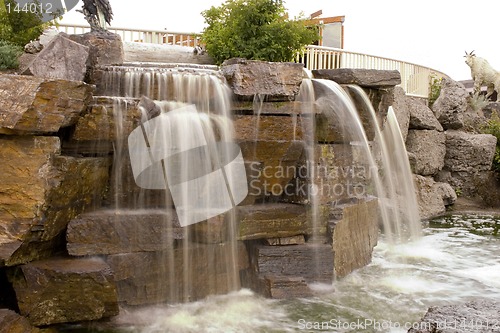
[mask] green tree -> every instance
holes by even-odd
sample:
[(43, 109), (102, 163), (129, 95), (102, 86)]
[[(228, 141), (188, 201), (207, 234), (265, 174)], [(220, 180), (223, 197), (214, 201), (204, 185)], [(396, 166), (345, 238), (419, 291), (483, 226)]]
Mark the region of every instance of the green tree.
[(249, 59), (279, 62), (293, 60), (297, 52), (307, 45), (319, 40), (318, 31), (315, 27), (309, 27), (305, 25), (305, 19), (289, 19), (282, 1), (273, 0), (228, 0), (219, 7), (212, 7), (202, 13), (207, 25), (202, 34), (202, 41), (205, 45), (207, 51), (219, 65), (228, 58), (239, 57)]
[[(51, 22), (45, 23), (42, 21), (41, 14), (33, 13), (20, 10), (13, 10), (16, 8), (17, 2), (13, 0), (0, 0), (0, 40), (6, 41), (12, 44), (17, 45), (22, 47), (31, 41), (37, 39), (47, 27), (48, 27), (54, 24)], [(8, 12), (7, 8), (11, 9)], [(36, 4), (38, 1), (34, 1)]]

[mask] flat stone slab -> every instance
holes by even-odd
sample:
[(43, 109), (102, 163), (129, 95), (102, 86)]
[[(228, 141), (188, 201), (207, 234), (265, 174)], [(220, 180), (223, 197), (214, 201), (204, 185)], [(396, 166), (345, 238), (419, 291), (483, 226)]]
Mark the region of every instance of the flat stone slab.
[(261, 204), (259, 205), (245, 206), (237, 207), (237, 214), (239, 223), (238, 228), (238, 237), (240, 240), (263, 239), (287, 237), (311, 233), (311, 228), (310, 217), (306, 206), (291, 204)]
[(227, 60), (222, 64), (221, 69), (222, 73), (227, 80), (229, 85), (237, 97), (244, 100), (253, 99), (255, 95), (263, 95), (267, 100), (278, 101), (292, 101), (299, 92), (303, 77), (303, 65), (296, 63), (269, 62), (261, 61), (249, 60), (237, 58)]
[(407, 333), (432, 333), (436, 332), (445, 333), (468, 333), (489, 332), (493, 333), (500, 332), (500, 301), (484, 300), (475, 300), (462, 304), (451, 305), (430, 307), (420, 323), (418, 323), (419, 328), (411, 328)]
[(312, 71), (314, 78), (332, 80), (340, 84), (355, 84), (364, 87), (370, 87), (375, 88), (393, 86), (401, 84), (401, 76), (398, 70), (393, 70), (358, 69), (341, 68), (339, 69), (326, 69), (314, 70)]
[(55, 258), (52, 259), (34, 262), (20, 266), (9, 277), (16, 293), (18, 304), (21, 314), (27, 318), (32, 325), (39, 326), (61, 323), (95, 320), (116, 315), (119, 311), (115, 286), (111, 269), (102, 259), (82, 259)]
[(333, 281), (334, 265), (334, 253), (330, 244), (306, 244), (300, 245), (274, 246), (262, 245), (255, 245), (250, 251), (251, 262), (254, 270), (262, 277), (269, 276), (285, 276), (305, 279), (308, 282), (323, 282), (330, 283)]
[(67, 231), (67, 248), (70, 255), (77, 256), (110, 254), (157, 251), (164, 250), (172, 246), (173, 240), (184, 239), (184, 233), (179, 224), (176, 214), (170, 210), (158, 209), (156, 210), (104, 210), (83, 214), (74, 219), (69, 223)]

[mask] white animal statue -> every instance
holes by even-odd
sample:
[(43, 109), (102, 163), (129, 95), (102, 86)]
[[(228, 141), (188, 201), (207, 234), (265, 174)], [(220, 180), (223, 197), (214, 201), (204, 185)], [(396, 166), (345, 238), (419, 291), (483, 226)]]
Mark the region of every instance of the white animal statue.
[(492, 95), (495, 90), (497, 93), (497, 102), (500, 102), (500, 72), (496, 71), (488, 62), (486, 59), (476, 56), (473, 51), (469, 53), (465, 52), (465, 62), (471, 69), (471, 74), (474, 81), (474, 92), (479, 93), (482, 85), (487, 85), (487, 93), (486, 98)]

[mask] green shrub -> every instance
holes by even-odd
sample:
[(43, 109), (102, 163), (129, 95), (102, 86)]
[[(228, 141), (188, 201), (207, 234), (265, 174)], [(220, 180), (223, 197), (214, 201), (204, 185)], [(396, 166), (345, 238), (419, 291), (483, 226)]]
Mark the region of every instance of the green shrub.
[(19, 64), (18, 62), (18, 58), (22, 52), (22, 48), (16, 45), (10, 43), (6, 41), (0, 40), (0, 70), (10, 69), (14, 69), (18, 68)]
[(500, 118), (497, 113), (494, 113), (488, 121), (486, 125), (483, 129), (483, 132), (489, 134), (494, 135), (497, 139), (496, 151), (494, 156), (493, 165), (493, 170), (495, 170), (496, 171), (498, 176), (500, 176)]
[(212, 7), (202, 13), (207, 25), (202, 34), (202, 40), (209, 55), (219, 64), (230, 58), (237, 57), (249, 59), (279, 62), (284, 61), (292, 61), (298, 51), (307, 45), (319, 39), (318, 32), (314, 27), (307, 27), (303, 19), (289, 19), (282, 2), (274, 0), (228, 0), (219, 7)]
[(31, 41), (37, 39), (47, 27), (48, 27), (54, 24), (51, 22), (43, 23), (39, 15), (27, 12), (10, 10), (12, 11), (7, 12), (5, 4), (10, 2), (11, 8), (15, 8), (16, 2), (13, 0), (0, 0), (0, 39), (22, 47)]
[(429, 89), (429, 94), (428, 103), (429, 107), (433, 107), (432, 106), (439, 96), (441, 91), (442, 85), (442, 78), (435, 75), (436, 74), (431, 74), (430, 76)]

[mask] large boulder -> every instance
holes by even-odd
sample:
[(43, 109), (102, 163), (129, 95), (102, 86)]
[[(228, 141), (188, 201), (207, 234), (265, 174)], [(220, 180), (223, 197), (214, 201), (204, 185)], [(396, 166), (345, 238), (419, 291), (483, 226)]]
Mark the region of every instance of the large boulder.
[(87, 69), (87, 62), (89, 55), (89, 47), (80, 44), (69, 39), (67, 34), (62, 33), (57, 36), (39, 52), (25, 72), (25, 74), (31, 74), (37, 77), (52, 79), (58, 79), (78, 81), (84, 81)]
[(479, 171), (487, 171), (491, 169), (493, 158), (495, 152), (497, 140), (495, 136), (488, 134), (474, 134), (458, 131), (448, 130), (450, 131), (446, 131), (446, 147), (445, 166), (447, 170), (454, 172), (462, 172), (475, 173)]
[(303, 65), (296, 63), (289, 63), (269, 62), (249, 60), (238, 58), (227, 60), (222, 64), (221, 70), (233, 92), (239, 99), (252, 99), (256, 95), (265, 95), (267, 100), (280, 101), (286, 101), (293, 100), (299, 91), (303, 76)]
[(444, 133), (433, 130), (409, 130), (406, 145), (408, 151), (414, 158), (411, 164), (412, 164), (414, 173), (425, 176), (434, 175), (443, 169), (446, 151), (446, 137)]
[(468, 94), (464, 85), (451, 79), (443, 78), (441, 91), (439, 96), (432, 106), (432, 110), (444, 129), (461, 129), (464, 125), (464, 114), (467, 110), (468, 106), (467, 98)]
[(446, 206), (454, 204), (457, 198), (457, 196), (454, 189), (447, 183), (436, 182), (433, 178), (418, 175), (414, 175), (414, 183), (416, 188), (419, 210), (421, 218), (427, 219), (433, 217), (443, 214), (446, 210)]
[(419, 130), (432, 130), (443, 131), (443, 128), (437, 119), (432, 111), (427, 105), (425, 100), (415, 98), (411, 98), (412, 103), (410, 105), (410, 119), (409, 128)]
[(94, 320), (117, 315), (119, 311), (116, 290), (111, 269), (102, 259), (78, 259), (54, 258), (46, 260), (34, 262), (17, 267), (10, 275), (10, 279), (15, 290), (19, 308), (22, 315), (26, 317), (32, 325), (39, 326), (61, 323)]
[(60, 138), (45, 136), (24, 137), (5, 136), (0, 141), (0, 203), (0, 265), (13, 265), (26, 262), (47, 255), (44, 244), (56, 240), (71, 219), (102, 197), (107, 187), (109, 167), (109, 160), (105, 158), (80, 158), (61, 156)]
[(432, 333), (436, 332), (445, 333), (457, 333), (500, 332), (499, 321), (500, 323), (500, 302), (491, 300), (483, 299), (485, 300), (473, 300), (463, 304), (456, 304), (430, 307), (420, 322), (414, 324), (414, 328), (411, 328), (407, 333)]
[(82, 82), (74, 81), (44, 79), (30, 76), (4, 75), (0, 74), (0, 133), (7, 134), (22, 132), (51, 133), (59, 131), (59, 129), (74, 125), (91, 100), (92, 92), (92, 87)]
[(483, 200), (486, 204), (495, 206), (499, 203), (500, 193), (497, 186), (498, 182), (493, 171), (491, 171), (492, 163), (496, 148), (497, 139), (493, 135), (485, 134), (475, 134), (452, 130), (446, 131), (446, 145), (445, 166), (436, 176), (436, 180), (449, 183), (454, 188), (465, 196), (471, 198)]

